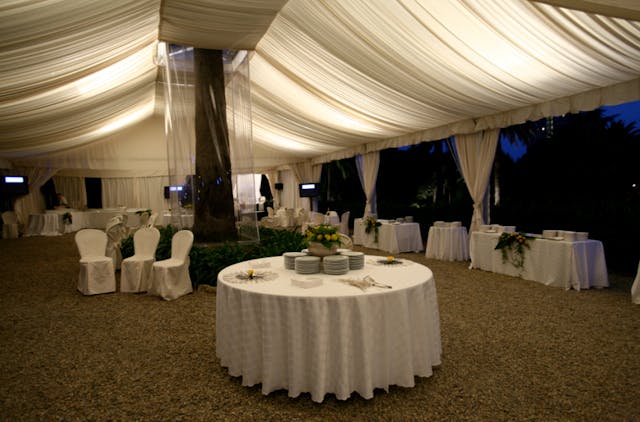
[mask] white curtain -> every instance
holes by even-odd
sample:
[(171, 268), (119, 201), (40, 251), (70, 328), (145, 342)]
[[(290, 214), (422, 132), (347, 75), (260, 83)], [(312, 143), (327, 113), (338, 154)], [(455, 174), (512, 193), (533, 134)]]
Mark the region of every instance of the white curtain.
[(102, 202), (104, 208), (114, 208), (119, 207), (152, 209), (155, 212), (161, 212), (169, 206), (168, 202), (164, 198), (164, 186), (169, 185), (169, 178), (165, 176), (157, 177), (129, 178), (106, 178), (102, 179)]
[(473, 213), (469, 232), (475, 231), (480, 225), (484, 224), (483, 215), (483, 211), (484, 207), (483, 203), (488, 185), (499, 136), (499, 130), (494, 129), (475, 133), (459, 135), (455, 135), (453, 144), (457, 155), (459, 167), (461, 171), (470, 194), (474, 203), (473, 208)]
[(28, 178), (29, 194), (18, 198), (15, 202), (14, 207), (19, 224), (26, 225), (30, 213), (40, 213), (44, 212), (45, 206), (44, 198), (39, 189), (59, 170), (51, 168), (26, 168), (24, 169), (15, 169), (16, 174), (24, 175)]
[[(296, 163), (291, 165), (291, 168), (297, 182), (295, 182), (295, 189), (298, 190), (298, 184), (301, 183), (311, 182), (316, 183), (320, 181), (322, 166), (321, 164), (316, 165), (312, 165), (310, 161), (304, 161), (306, 162)], [(317, 198), (302, 198), (298, 197), (296, 200), (296, 208), (303, 208), (307, 210), (310, 210), (312, 206), (311, 201), (314, 201), (313, 204), (314, 211), (317, 211)]]
[(86, 187), (84, 177), (54, 176), (53, 179), (55, 187), (57, 193), (62, 193), (67, 200), (71, 208), (77, 209), (81, 209), (86, 206), (87, 201), (86, 196)]
[(379, 152), (377, 151), (361, 155), (356, 156), (356, 163), (361, 184), (366, 197), (366, 201), (363, 218), (365, 218), (372, 214), (377, 215), (376, 185), (380, 159)]

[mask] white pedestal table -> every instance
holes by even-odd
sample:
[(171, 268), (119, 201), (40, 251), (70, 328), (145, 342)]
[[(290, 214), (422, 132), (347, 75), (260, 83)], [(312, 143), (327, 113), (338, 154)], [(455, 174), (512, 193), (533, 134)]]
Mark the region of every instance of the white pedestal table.
[[(259, 265), (251, 261), (239, 263), (226, 268), (219, 273), (216, 304), (216, 354), (232, 376), (241, 376), (243, 386), (250, 386), (261, 383), (263, 394), (285, 388), (291, 398), (308, 391), (313, 401), (322, 402), (326, 393), (334, 393), (339, 400), (346, 400), (353, 391), (367, 399), (372, 398), (375, 387), (387, 390), (390, 385), (414, 387), (414, 376), (430, 377), (434, 366), (440, 365), (441, 347), (439, 316), (435, 284), (432, 272), (425, 266), (408, 261), (401, 265), (378, 265), (379, 257), (366, 256), (367, 262), (362, 270), (355, 270), (341, 276), (321, 274), (303, 276), (284, 268), (284, 257), (275, 257), (258, 260), (269, 267), (254, 270), (268, 272), (277, 277), (270, 281), (241, 281), (235, 275)], [(365, 290), (340, 282), (341, 278), (361, 278), (368, 274), (379, 282), (391, 285), (391, 289), (371, 287)], [(322, 285), (310, 288), (292, 286), (292, 278), (318, 277), (322, 279)]]

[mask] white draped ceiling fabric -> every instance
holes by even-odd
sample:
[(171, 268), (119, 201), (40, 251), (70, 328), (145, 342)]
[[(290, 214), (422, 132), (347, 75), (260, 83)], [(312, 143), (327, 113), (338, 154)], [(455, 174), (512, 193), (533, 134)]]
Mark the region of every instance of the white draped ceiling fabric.
[[(115, 0), (107, 2), (102, 0), (14, 0), (0, 4), (0, 161), (22, 167), (59, 169), (61, 175), (90, 173), (95, 176), (167, 175), (166, 143), (162, 136), (143, 136), (139, 127), (151, 132), (156, 124), (162, 128), (163, 96), (158, 88), (157, 40), (203, 48), (251, 50), (250, 57), (254, 165), (257, 171), (271, 172), (308, 159), (313, 165), (389, 148), (504, 127), (530, 120), (640, 99), (640, 2), (627, 0), (561, 0), (555, 1), (495, 0)], [(124, 154), (126, 150), (148, 150), (150, 154)]]

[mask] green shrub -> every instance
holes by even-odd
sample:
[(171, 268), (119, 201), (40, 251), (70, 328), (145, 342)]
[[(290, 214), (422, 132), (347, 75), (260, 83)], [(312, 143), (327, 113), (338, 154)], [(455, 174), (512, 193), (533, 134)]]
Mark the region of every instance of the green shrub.
[[(206, 246), (194, 245), (190, 252), (190, 276), (195, 289), (202, 284), (216, 286), (218, 273), (226, 267), (236, 263), (248, 260), (280, 255), (288, 251), (298, 251), (306, 247), (306, 240), (301, 233), (291, 230), (279, 230), (264, 228), (260, 228), (260, 243), (242, 244), (235, 242), (229, 242), (214, 246)], [(171, 241), (173, 236), (179, 229), (172, 226), (168, 226), (159, 228), (161, 236), (156, 253), (156, 261), (166, 259), (171, 256)], [(121, 242), (121, 250), (123, 258), (134, 255), (133, 238), (129, 236)]]

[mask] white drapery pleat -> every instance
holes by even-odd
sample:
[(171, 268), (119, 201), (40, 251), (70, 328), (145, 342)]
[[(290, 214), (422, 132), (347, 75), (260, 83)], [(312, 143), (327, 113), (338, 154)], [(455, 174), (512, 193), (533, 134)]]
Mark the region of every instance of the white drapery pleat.
[(58, 170), (53, 168), (19, 168), (15, 169), (16, 173), (27, 176), (29, 188), (29, 194), (21, 197), (17, 198), (14, 204), (14, 209), (19, 223), (26, 226), (28, 219), (30, 213), (40, 213), (44, 212), (45, 206), (45, 201), (40, 189)]
[[(339, 1), (275, 0), (119, 0), (112, 2), (86, 0), (79, 2), (16, 0), (0, 7), (0, 67), (3, 73), (0, 88), (0, 158), (28, 160), (35, 154), (68, 151), (96, 140), (108, 142), (111, 134), (152, 114), (156, 93), (155, 45), (158, 39), (203, 48), (240, 48), (229, 43), (231, 39), (256, 49), (251, 59), (252, 126), (256, 169), (262, 171), (309, 159), (316, 164), (389, 148), (516, 124), (549, 116), (581, 111), (640, 99), (640, 7), (629, 1), (582, 0), (512, 1), (478, 0), (361, 0)], [(145, 175), (156, 174), (141, 157), (139, 164), (126, 164), (130, 170), (144, 169)], [(110, 171), (111, 162), (98, 162), (91, 171)], [(24, 160), (20, 165), (34, 166)]]
[(372, 214), (377, 216), (377, 210), (376, 185), (380, 159), (379, 151), (378, 151), (356, 156), (356, 163), (360, 182), (366, 197), (363, 219)]
[(164, 198), (164, 186), (169, 185), (169, 178), (166, 176), (158, 177), (126, 178), (106, 178), (102, 179), (102, 202), (104, 208), (114, 208), (119, 207), (151, 209), (155, 212), (160, 212), (168, 208), (168, 202)]
[(476, 133), (461, 135), (456, 135), (454, 144), (459, 166), (470, 194), (474, 203), (473, 208), (473, 213), (470, 226), (470, 232), (475, 231), (480, 225), (484, 224), (483, 217), (483, 202), (488, 185), (499, 136), (499, 130), (495, 129)]
[(86, 188), (85, 182), (83, 177), (56, 176), (52, 178), (57, 192), (58, 193), (62, 193), (67, 200), (70, 207), (74, 209), (81, 209), (87, 205)]

